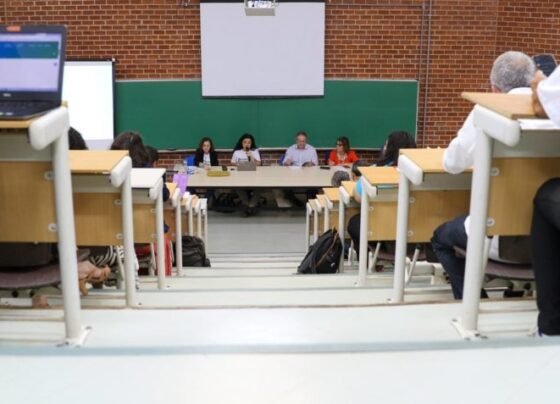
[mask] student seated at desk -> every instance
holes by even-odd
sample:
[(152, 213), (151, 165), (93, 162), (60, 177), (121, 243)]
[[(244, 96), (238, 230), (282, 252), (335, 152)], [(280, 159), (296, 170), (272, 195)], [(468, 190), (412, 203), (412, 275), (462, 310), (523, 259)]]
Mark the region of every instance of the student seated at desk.
[[(348, 171), (344, 170), (338, 170), (333, 173), (333, 174), (331, 178), (331, 183), (332, 187), (336, 187), (336, 188), (340, 187), (343, 181), (350, 181), (351, 179), (351, 175)], [(352, 176), (352, 180), (354, 180), (355, 182), (354, 175), (354, 171), (353, 169)], [(355, 170), (359, 173), (357, 169)]]
[[(539, 188), (534, 200), (534, 208), (531, 231), (531, 243), (532, 259), (536, 280), (538, 314), (538, 335), (560, 335), (560, 272), (559, 268), (560, 258), (560, 178), (555, 178), (548, 181)], [(534, 109), (539, 117), (549, 117), (555, 124), (560, 126), (560, 69), (556, 68), (549, 78), (545, 79), (544, 75), (538, 74), (532, 82)]]
[(328, 165), (333, 166), (344, 166), (350, 168), (355, 163), (359, 160), (359, 159), (355, 152), (350, 148), (350, 144), (349, 139), (345, 136), (341, 136), (336, 141), (336, 149), (331, 151), (327, 161)]
[[(402, 149), (416, 148), (416, 143), (412, 135), (405, 131), (395, 131), (390, 133), (384, 145), (380, 158), (373, 166), (397, 166), (401, 147)], [(356, 250), (359, 246), (360, 238), (360, 214), (356, 214), (349, 219), (347, 230), (354, 243)], [(362, 187), (360, 181), (358, 181), (354, 190), (353, 197), (357, 202), (361, 202)], [(355, 175), (360, 173), (356, 170)]]
[(126, 131), (119, 134), (112, 143), (110, 150), (128, 150), (132, 163), (132, 168), (144, 168), (149, 167), (150, 159), (140, 134), (134, 131)]
[(203, 137), (200, 141), (198, 147), (195, 152), (195, 160), (194, 164), (198, 167), (202, 167), (208, 169), (212, 166), (219, 166), (217, 154), (214, 148), (213, 141), (208, 137)]
[(70, 127), (69, 132), (68, 130), (69, 142), (69, 150), (88, 150), (88, 149), (87, 145), (80, 132), (75, 129), (76, 128)]
[[(467, 215), (463, 215), (443, 224), (435, 230), (431, 242), (435, 253), (449, 277), (455, 299), (462, 299), (465, 273), (465, 259), (456, 255), (454, 246), (466, 250), (469, 225), (469, 219)], [(500, 55), (494, 62), (490, 76), (490, 80), (493, 92), (505, 93), (530, 94), (529, 88), (531, 80), (535, 74), (536, 68), (532, 59), (522, 52), (509, 51)], [(443, 168), (451, 174), (459, 174), (473, 165), (477, 132), (474, 123), (474, 116), (472, 110), (463, 125), (444, 153)], [(498, 237), (494, 237), (491, 242), (489, 258), (498, 261), (507, 258), (499, 255), (500, 249), (507, 250), (499, 246)], [(488, 297), (483, 289), (480, 296)]]
[[(244, 133), (239, 139), (235, 145), (231, 161), (232, 164), (238, 165), (242, 163), (253, 162), (256, 166), (261, 165), (261, 160), (258, 148), (252, 135), (248, 133)], [(254, 189), (243, 189), (236, 192), (245, 207), (245, 215), (248, 216), (255, 214), (258, 203), (260, 193)]]

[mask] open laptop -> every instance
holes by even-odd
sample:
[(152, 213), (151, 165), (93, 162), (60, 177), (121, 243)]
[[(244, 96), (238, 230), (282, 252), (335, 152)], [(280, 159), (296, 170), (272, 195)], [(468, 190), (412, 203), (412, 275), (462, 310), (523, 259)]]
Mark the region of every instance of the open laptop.
[(238, 171), (256, 171), (256, 163), (253, 161), (239, 161), (237, 168)]
[(27, 119), (61, 106), (63, 66), (65, 58), (66, 30), (63, 25), (43, 26), (12, 26), (0, 25), (0, 119), (6, 120)]

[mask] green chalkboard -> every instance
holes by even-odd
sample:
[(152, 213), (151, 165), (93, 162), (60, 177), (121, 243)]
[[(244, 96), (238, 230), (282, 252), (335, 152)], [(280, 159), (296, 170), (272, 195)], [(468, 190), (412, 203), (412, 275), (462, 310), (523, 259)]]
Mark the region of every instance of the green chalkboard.
[(325, 97), (271, 99), (242, 98), (230, 99), (201, 97), (201, 81), (117, 81), (117, 131), (134, 130), (141, 132), (146, 143), (160, 149), (184, 149), (196, 147), (200, 138), (204, 136), (211, 136), (217, 148), (232, 148), (239, 136), (246, 132), (254, 134), (258, 147), (286, 147), (294, 143), (295, 132), (305, 130), (309, 135), (309, 143), (317, 147), (333, 147), (338, 136), (348, 136), (353, 148), (380, 148), (389, 132), (396, 130), (404, 130), (416, 134), (418, 87), (417, 81), (350, 81), (328, 80), (325, 84)]

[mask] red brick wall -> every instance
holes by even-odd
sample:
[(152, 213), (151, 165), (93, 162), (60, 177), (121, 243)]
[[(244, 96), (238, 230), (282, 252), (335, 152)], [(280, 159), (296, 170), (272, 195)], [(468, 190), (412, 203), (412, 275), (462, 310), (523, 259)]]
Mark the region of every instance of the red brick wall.
[(542, 53), (551, 53), (560, 58), (560, 1), (507, 1), (501, 0), (499, 8), (498, 31), (497, 51), (500, 52), (511, 49), (523, 51), (531, 55)]
[[(433, 0), (429, 77), (426, 81), (429, 0), (332, 0), (326, 3), (325, 73), (327, 78), (399, 79), (404, 78), (420, 78), (419, 121), (419, 144), (444, 146), (454, 134), (470, 109), (470, 105), (459, 97), (462, 90), (483, 91), (488, 89), (488, 74), (494, 57), (506, 49), (517, 48), (532, 54), (545, 51), (559, 54), (560, 34), (560, 2), (487, 0)], [(200, 44), (198, 0), (191, 0), (188, 7), (180, 7), (181, 0), (4, 0), (0, 5), (0, 23), (65, 23), (69, 28), (68, 57), (73, 58), (102, 58), (115, 57), (117, 61), (117, 77), (123, 79), (170, 78), (200, 78)], [(428, 95), (427, 109), (423, 108), (425, 91)]]

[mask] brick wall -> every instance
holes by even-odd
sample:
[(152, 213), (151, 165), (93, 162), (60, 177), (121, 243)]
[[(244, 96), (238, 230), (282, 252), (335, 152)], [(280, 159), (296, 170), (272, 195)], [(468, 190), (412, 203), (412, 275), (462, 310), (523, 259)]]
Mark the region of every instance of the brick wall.
[[(551, 52), (559, 56), (560, 36), (560, 2), (487, 0), (433, 0), (429, 61), (428, 52), (429, 0), (331, 0), (326, 4), (325, 73), (327, 78), (401, 79), (416, 78), (420, 80), (419, 117), (419, 143), (427, 145), (445, 145), (458, 129), (471, 106), (460, 98), (460, 91), (485, 91), (489, 88), (488, 75), (493, 59), (502, 51), (512, 48), (523, 50), (529, 53)], [(4, 0), (0, 5), (0, 23), (65, 23), (69, 28), (68, 57), (73, 58), (102, 58), (115, 57), (117, 61), (117, 78), (124, 79), (170, 78), (200, 78), (199, 0), (190, 0), (188, 7), (181, 7), (182, 0)], [(427, 93), (427, 109), (423, 104)]]

